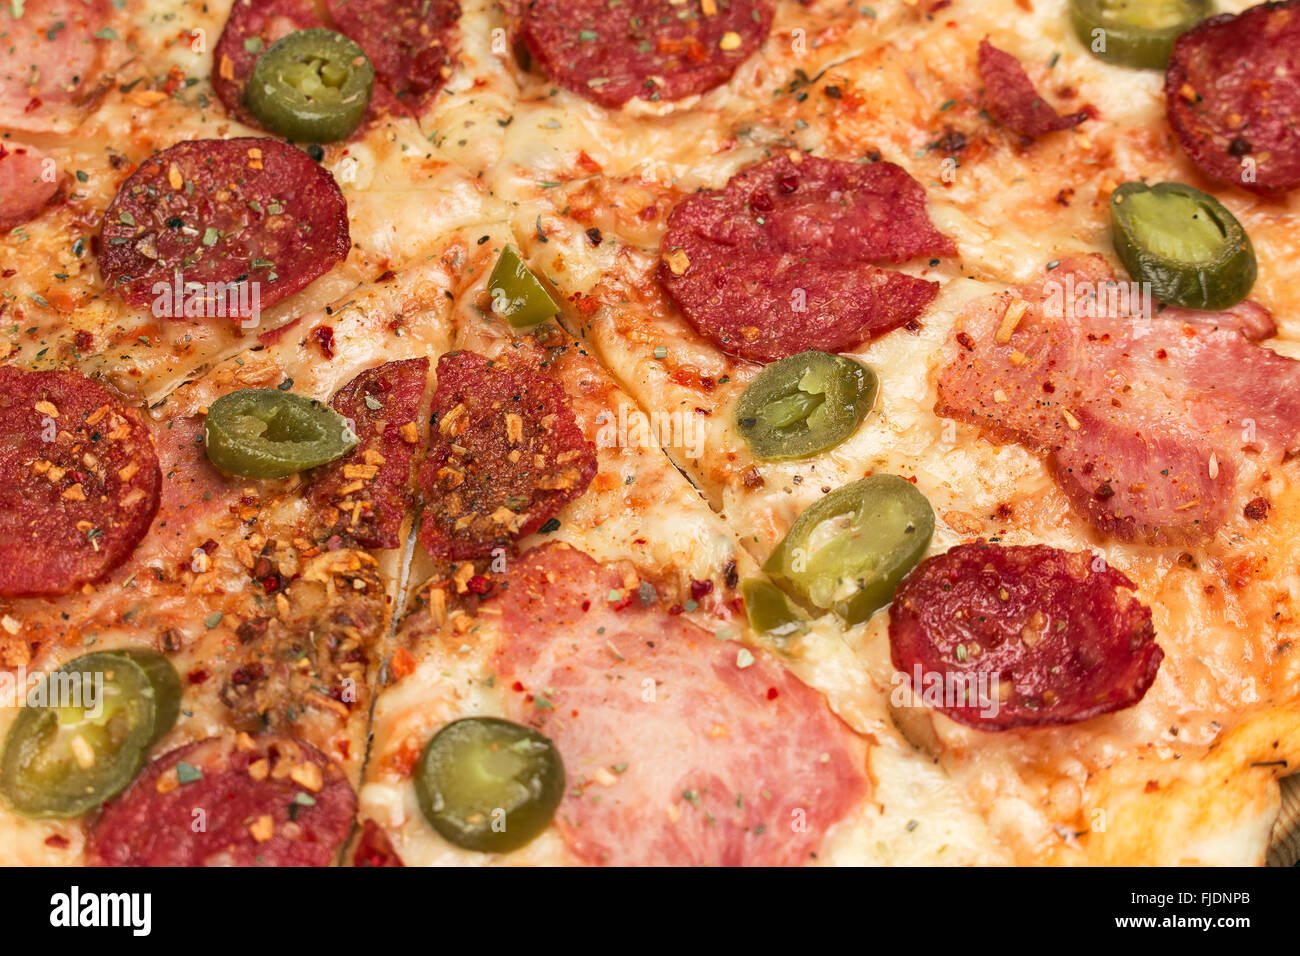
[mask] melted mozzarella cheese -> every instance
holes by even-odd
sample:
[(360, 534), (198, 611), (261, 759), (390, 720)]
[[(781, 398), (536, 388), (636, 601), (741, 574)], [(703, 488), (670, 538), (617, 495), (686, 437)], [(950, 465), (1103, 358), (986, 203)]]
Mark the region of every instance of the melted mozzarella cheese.
[[(765, 49), (727, 87), (653, 116), (611, 116), (561, 91), (516, 104), (493, 190), (518, 196), (511, 224), (534, 269), (565, 295), (565, 318), (648, 414), (702, 413), (711, 425), (702, 455), (680, 443), (666, 449), (760, 562), (783, 536), (796, 516), (826, 491), (870, 472), (893, 472), (914, 479), (940, 517), (931, 554), (973, 537), (1091, 549), (1135, 579), (1167, 655), (1155, 686), (1137, 707), (1064, 730), (991, 734), (968, 730), (909, 701), (899, 706), (883, 616), (847, 633), (823, 620), (792, 645), (793, 665), (853, 725), (932, 756), (989, 829), (981, 838), (1022, 861), (1077, 857), (1088, 842), (1089, 777), (1098, 768), (1153, 752), (1189, 768), (1224, 729), (1263, 715), (1294, 692), (1297, 666), (1290, 651), (1297, 566), (1293, 467), (1253, 470), (1242, 487), (1275, 503), (1271, 520), (1261, 528), (1237, 513), (1215, 540), (1186, 554), (1101, 540), (1074, 516), (1039, 459), (1016, 446), (994, 447), (967, 428), (934, 416), (934, 375), (957, 316), (970, 301), (1041, 273), (1044, 264), (1071, 251), (1110, 252), (1107, 198), (1117, 183), (1140, 177), (1197, 181), (1166, 127), (1160, 74), (1117, 70), (1091, 56), (1071, 34), (1063, 1), (1009, 13), (1004, 4), (985, 4), (947, 16), (890, 3), (870, 26), (836, 3), (785, 11)], [(927, 188), (932, 218), (959, 245), (960, 261), (905, 270), (941, 280), (944, 288), (915, 335), (897, 331), (857, 351), (881, 376), (882, 396), (863, 428), (838, 448), (809, 462), (755, 463), (730, 424), (731, 405), (757, 370), (721, 354), (692, 330), (657, 288), (654, 272), (666, 214), (684, 194), (716, 187), (773, 148), (791, 145), (829, 157), (860, 158), (871, 148), (907, 169)], [(982, 118), (974, 51), (983, 36), (1019, 57), (1041, 92), (1063, 111), (1091, 104), (1100, 118), (1026, 146)], [(1251, 231), (1262, 273), (1253, 295), (1275, 313), (1282, 333), (1269, 347), (1300, 356), (1293, 195), (1278, 205), (1232, 189), (1215, 191)], [(952, 163), (941, 140), (950, 129), (965, 138)], [(1250, 845), (1236, 842), (1240, 860), (1253, 858)], [(1261, 834), (1258, 819), (1236, 834)]]

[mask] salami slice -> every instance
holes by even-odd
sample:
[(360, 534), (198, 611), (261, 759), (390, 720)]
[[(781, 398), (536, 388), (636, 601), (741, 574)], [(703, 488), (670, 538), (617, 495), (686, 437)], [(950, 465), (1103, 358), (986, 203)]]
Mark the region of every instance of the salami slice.
[(629, 0), (613, 5), (604, 0), (531, 0), (525, 6), (521, 30), (522, 39), (546, 76), (578, 95), (609, 108), (619, 108), (632, 98), (654, 101), (670, 101), (707, 91), (728, 81), (738, 66), (759, 48), (771, 27), (772, 9), (768, 0), (687, 0), (675, 3), (664, 0)]
[(102, 387), (74, 371), (31, 372), (0, 365), (0, 502), (0, 596), (61, 594), (102, 577), (124, 562), (148, 531), (159, 504), (161, 470), (149, 433), (136, 410), (127, 410)]
[(186, 141), (155, 154), (124, 182), (104, 215), (98, 258), (104, 282), (113, 293), (140, 307), (155, 303), (180, 273), (185, 284), (198, 283), (222, 305), (237, 284), (249, 282), (264, 309), (305, 287), (347, 256), (350, 244), (346, 202), (331, 174), (301, 151), (271, 138)]
[(109, 0), (28, 0), (6, 7), (0, 18), (0, 119), (0, 126), (29, 131), (50, 131), (66, 125), (85, 101), (92, 97), (101, 72), (99, 67), (103, 49), (109, 42), (99, 36), (109, 18)]
[(34, 147), (12, 141), (0, 142), (0, 231), (7, 231), (36, 217), (59, 196), (62, 190), (63, 178), (52, 159)]
[(1131, 594), (1134, 583), (1087, 552), (1073, 553), (1042, 545), (1001, 547), (979, 543), (960, 545), (919, 565), (903, 582), (890, 609), (891, 661), (908, 676), (920, 700), (966, 726), (994, 731), (1026, 726), (1066, 725), (1137, 704), (1154, 681), (1163, 653), (1156, 641), (1150, 611)]
[(451, 74), (453, 33), (461, 13), (458, 0), (328, 0), (329, 11), (339, 30), (359, 44), (370, 59), (377, 78), (407, 112), (416, 113), (437, 94)]
[(418, 437), (417, 420), (428, 377), (429, 360), (422, 358), (387, 363), (361, 373), (336, 394), (330, 405), (350, 422), (360, 443), (342, 458), (317, 470), (312, 480), (310, 495), (313, 508), (312, 522), (324, 536), (368, 548), (398, 548), (400, 530), (412, 500), (410, 485), (413, 454)]
[(660, 281), (692, 325), (726, 352), (757, 361), (769, 362), (807, 349), (841, 351), (916, 319), (937, 294), (939, 284), (870, 265), (874, 261), (900, 262), (924, 255), (955, 255), (955, 246), (928, 221), (924, 189), (898, 165), (881, 162), (870, 164), (779, 154), (736, 175), (721, 192), (700, 192), (680, 202), (671, 213), (661, 246)]
[(556, 744), (567, 772), (566, 795), (554, 819), (566, 844), (585, 863), (615, 865), (789, 865), (811, 861), (828, 829), (858, 807), (867, 794), (861, 745), (820, 696), (789, 674), (772, 654), (718, 638), (658, 604), (643, 605), (625, 567), (602, 566), (583, 553), (560, 545), (549, 545), (518, 557), (486, 606), (499, 611), (504, 642), (494, 661), (510, 719), (536, 727)]
[(1177, 38), (1166, 73), (1166, 107), (1169, 121), (1183, 149), (1202, 173), (1214, 180), (1264, 194), (1289, 190), (1300, 184), (1300, 0), (1279, 3), (1261, 3), (1238, 15), (1226, 14), (1209, 19)]
[(212, 83), (214, 91), (230, 113), (248, 125), (261, 126), (243, 104), (244, 91), (255, 64), (265, 50), (284, 36), (299, 30), (326, 26), (311, 0), (236, 0), (213, 53)]
[(566, 503), (582, 494), (598, 470), (594, 446), (580, 431), (562, 388), (526, 356), (489, 359), (470, 351), (448, 352), (438, 362), (429, 453), (420, 466), (418, 483), (426, 505), (419, 538), (432, 557), (459, 560), (481, 557), (537, 530)]
[(99, 866), (327, 866), (334, 860), (353, 823), (357, 806), (356, 795), (339, 766), (300, 739), (271, 735), (210, 738), (172, 751), (150, 763), (127, 791), (110, 803), (92, 827), (87, 843), (87, 861)]
[(977, 66), (984, 88), (984, 96), (987, 112), (997, 123), (1025, 137), (1034, 138), (1053, 132), (1073, 127), (1090, 117), (1086, 111), (1061, 116), (1038, 94), (1017, 58), (995, 47), (985, 39), (980, 44), (977, 60)]

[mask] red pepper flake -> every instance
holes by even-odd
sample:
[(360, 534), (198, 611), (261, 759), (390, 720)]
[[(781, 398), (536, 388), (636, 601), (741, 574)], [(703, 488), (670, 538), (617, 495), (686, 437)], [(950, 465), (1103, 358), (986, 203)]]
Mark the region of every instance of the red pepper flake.
[(47, 837), (44, 842), (48, 846), (58, 849), (66, 849), (69, 845), (69, 841), (65, 836), (54, 834)]
[(519, 681), (515, 681), (512, 686), (512, 690), (516, 692), (523, 692), (525, 688), (523, 684)]
[(699, 581), (692, 579), (690, 583), (690, 587), (692, 598), (698, 601), (714, 591), (714, 582), (711, 580)]
[(969, 351), (974, 351), (975, 347), (975, 343), (973, 337), (965, 331), (957, 332), (956, 338), (957, 342), (964, 348)]
[(1266, 498), (1260, 497), (1256, 497), (1246, 504), (1243, 513), (1246, 518), (1255, 521), (1262, 521), (1266, 519), (1272, 504)]
[(205, 669), (201, 668), (190, 671), (187, 675), (189, 682), (196, 685), (200, 685), (206, 682), (210, 676), (209, 672)]
[(773, 687), (769, 687), (766, 694), (768, 700), (775, 700), (779, 696), (779, 692), (777, 688)]
[(168, 95), (172, 95), (184, 85), (186, 77), (184, 72), (178, 65), (173, 65), (169, 70), (167, 79), (164, 84), (162, 91)]
[(311, 333), (313, 339), (319, 348), (323, 356), (326, 360), (332, 360), (335, 354), (334, 349), (334, 333), (332, 327), (328, 326), (318, 326)]
[(493, 583), (491, 579), (482, 575), (474, 575), (467, 583), (467, 588), (469, 592), (477, 595), (483, 595), (488, 593), (492, 589)]
[(681, 615), (684, 611), (684, 607), (680, 604), (674, 604), (669, 608), (667, 613), (672, 616)]

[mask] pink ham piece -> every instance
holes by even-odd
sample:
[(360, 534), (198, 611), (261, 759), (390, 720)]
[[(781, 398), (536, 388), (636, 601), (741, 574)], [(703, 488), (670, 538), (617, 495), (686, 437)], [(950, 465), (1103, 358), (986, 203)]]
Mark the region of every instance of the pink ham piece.
[(1251, 300), (1246, 300), (1227, 309), (1220, 311), (1191, 310), (1173, 306), (1157, 306), (1156, 316), (1217, 328), (1234, 329), (1252, 342), (1261, 342), (1276, 335), (1277, 327), (1271, 312), (1266, 308)]
[(36, 217), (59, 196), (63, 185), (63, 177), (52, 159), (36, 148), (11, 141), (0, 141), (0, 232), (7, 231)]
[[(1202, 314), (1169, 310), (1148, 318), (1095, 306), (1115, 288), (1113, 276), (1101, 256), (1064, 261), (1037, 286), (1020, 288), (973, 304), (954, 329), (955, 355), (939, 373), (937, 413), (976, 425), (993, 441), (1018, 443), (1042, 456), (1075, 509), (1094, 527), (1121, 540), (1158, 544), (1189, 544), (1208, 539), (1224, 520), (1232, 505), (1238, 473), (1250, 452), (1277, 463), (1300, 441), (1300, 363), (1248, 341), (1243, 331), (1262, 332), (1263, 309), (1251, 304), (1213, 325)], [(1075, 289), (1098, 289), (1095, 297), (1071, 303), (1059, 293), (1069, 279)]]
[[(50, 131), (70, 124), (83, 104), (93, 95), (98, 80), (101, 54), (108, 41), (99, 36), (110, 16), (109, 0), (26, 0), (22, 5), (6, 5), (0, 13), (0, 127), (30, 131)], [(22, 9), (16, 20), (12, 10)]]
[(987, 112), (999, 124), (1025, 137), (1033, 138), (1075, 126), (1089, 118), (1087, 111), (1061, 116), (1038, 94), (1017, 58), (995, 47), (986, 39), (981, 42), (978, 53), (977, 67), (984, 87), (984, 99)]
[(498, 615), (505, 642), (496, 655), (497, 685), (503, 689), (509, 718), (537, 728), (555, 742), (567, 770), (567, 793), (554, 819), (571, 851), (588, 863), (619, 865), (789, 865), (812, 861), (828, 829), (858, 806), (867, 793), (861, 744), (818, 695), (789, 674), (770, 654), (721, 639), (657, 605), (644, 606), (622, 569), (601, 565), (580, 551), (550, 544), (520, 556), (481, 611)]

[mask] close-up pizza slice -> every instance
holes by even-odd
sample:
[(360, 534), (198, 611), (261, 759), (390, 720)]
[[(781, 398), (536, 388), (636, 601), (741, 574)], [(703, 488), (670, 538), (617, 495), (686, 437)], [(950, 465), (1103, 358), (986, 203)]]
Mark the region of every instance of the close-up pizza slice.
[(1300, 3), (997, 0), (25, 0), (0, 11), (0, 864), (19, 866), (332, 866), (1253, 865), (1295, 862), (1294, 812), (1281, 809), (1300, 739), (1294, 608), (1299, 563), (1300, 339), (1297, 234)]

